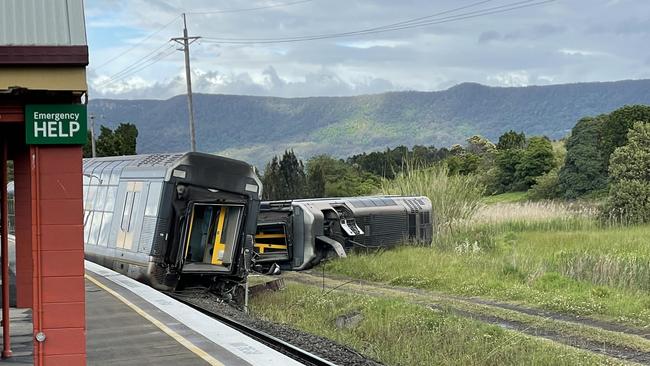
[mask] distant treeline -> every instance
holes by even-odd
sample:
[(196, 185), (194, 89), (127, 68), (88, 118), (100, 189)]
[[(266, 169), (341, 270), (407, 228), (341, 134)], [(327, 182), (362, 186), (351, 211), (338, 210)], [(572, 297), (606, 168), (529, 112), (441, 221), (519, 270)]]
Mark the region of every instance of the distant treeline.
[[(325, 154), (310, 158), (304, 163), (298, 159), (292, 150), (288, 150), (281, 156), (276, 156), (267, 164), (263, 177), (265, 199), (290, 199), (304, 197), (372, 195), (380, 190), (382, 180), (392, 180), (403, 171), (405, 166), (425, 167), (437, 164), (445, 164), (450, 175), (478, 175), (487, 195), (528, 190), (529, 199), (567, 199), (608, 197), (604, 209), (607, 215), (617, 215), (626, 220), (645, 221), (637, 218), (646, 215), (650, 219), (650, 133), (644, 134), (645, 129), (650, 129), (650, 106), (634, 105), (620, 108), (608, 114), (580, 119), (567, 138), (555, 142), (543, 136), (526, 136), (523, 132), (509, 131), (500, 136), (496, 144), (481, 136), (475, 135), (467, 139), (465, 145), (454, 145), (449, 148), (417, 145), (410, 148), (404, 146), (337, 159)], [(635, 218), (629, 219), (632, 211)]]
[(281, 157), (276, 156), (267, 164), (262, 178), (265, 189), (265, 199), (290, 199), (304, 197), (341, 196), (352, 196), (377, 193), (383, 179), (392, 180), (408, 166), (425, 167), (437, 164), (445, 164), (450, 174), (480, 174), (490, 193), (526, 190), (535, 184), (537, 178), (547, 173), (557, 166), (557, 161), (551, 141), (544, 137), (532, 137), (527, 139), (523, 133), (509, 131), (500, 137), (497, 145), (480, 136), (476, 135), (469, 138), (465, 146), (454, 145), (449, 148), (417, 145), (411, 148), (401, 146), (383, 151), (359, 154), (343, 159), (337, 159), (327, 155), (319, 155), (311, 158), (305, 163), (298, 159), (292, 150), (287, 150)]

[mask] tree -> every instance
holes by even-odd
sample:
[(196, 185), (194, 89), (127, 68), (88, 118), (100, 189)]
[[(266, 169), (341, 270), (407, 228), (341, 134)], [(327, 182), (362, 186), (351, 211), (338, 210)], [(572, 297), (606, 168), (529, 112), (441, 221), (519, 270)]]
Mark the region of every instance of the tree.
[(109, 156), (118, 156), (116, 142), (115, 135), (111, 129), (102, 125), (100, 128), (100, 133), (96, 140), (96, 152), (98, 157)]
[[(100, 132), (99, 136), (96, 140), (96, 152), (98, 157), (107, 156), (135, 155), (137, 142), (138, 132), (137, 128), (134, 124), (128, 123), (121, 123), (114, 131), (104, 125), (100, 126)], [(83, 149), (84, 157), (92, 157), (90, 134), (88, 134), (87, 142)]]
[(495, 175), (496, 181), (494, 184), (495, 188), (489, 187), (498, 193), (513, 191), (518, 191), (524, 188), (518, 184), (517, 177), (517, 167), (521, 162), (524, 150), (517, 148), (498, 150), (495, 160), (495, 164), (497, 171)]
[(605, 165), (606, 169), (609, 162), (609, 158), (616, 148), (625, 145), (627, 141), (628, 132), (635, 122), (639, 121), (647, 123), (650, 122), (650, 106), (642, 105), (627, 105), (610, 113), (605, 120), (603, 127), (603, 138), (602, 151), (605, 158)]
[(466, 151), (477, 155), (482, 155), (492, 153), (494, 153), (497, 147), (490, 141), (486, 138), (482, 136), (478, 135), (474, 135), (467, 139), (467, 146)]
[(582, 119), (575, 125), (567, 142), (565, 163), (558, 175), (559, 185), (564, 197), (570, 199), (576, 198), (588, 193), (606, 188), (607, 182), (606, 155), (602, 147), (602, 131), (607, 116), (587, 117)]
[(293, 150), (286, 150), (280, 160), (276, 155), (267, 165), (262, 180), (264, 191), (263, 195), (264, 199), (273, 200), (281, 200), (288, 199), (303, 198), (307, 196), (307, 181), (302, 161), (297, 158)]
[(549, 138), (536, 136), (529, 139), (527, 146), (524, 150), (519, 163), (516, 166), (516, 171), (515, 175), (518, 185), (528, 189), (535, 184), (537, 178), (547, 173), (555, 167), (555, 159), (552, 145)]
[(91, 158), (92, 156), (92, 138), (90, 132), (90, 130), (87, 134), (86, 144), (82, 147), (82, 151), (84, 159), (85, 158)]
[(279, 188), (282, 184), (280, 177), (279, 168), (279, 164), (278, 157), (274, 156), (270, 162), (266, 166), (265, 170), (261, 180), (263, 185), (263, 199), (270, 200), (275, 200), (280, 199), (281, 192), (279, 192)]
[(534, 200), (548, 199), (552, 199), (560, 197), (562, 193), (559, 183), (558, 170), (556, 167), (547, 173), (541, 176), (536, 178), (536, 183), (532, 186), (527, 195), (529, 199)]
[(371, 194), (379, 190), (380, 181), (379, 177), (367, 172), (361, 170), (342, 160), (336, 159), (328, 155), (320, 155), (311, 158), (307, 163), (307, 175), (310, 194), (314, 197), (334, 197), (355, 196)]
[(607, 203), (603, 212), (603, 216), (609, 219), (614, 219), (629, 223), (643, 223), (650, 222), (650, 125), (643, 122), (636, 122), (626, 137), (627, 144), (618, 148), (612, 154), (609, 167), (609, 171), (612, 183), (609, 192)]
[(136, 147), (137, 143), (138, 131), (135, 125), (130, 123), (122, 123), (114, 130), (115, 139), (119, 155), (132, 155), (136, 154)]
[(499, 137), (498, 143), (497, 143), (496, 147), (498, 150), (523, 149), (526, 143), (526, 138), (524, 132), (518, 133), (512, 130), (510, 130)]
[(281, 191), (286, 199), (299, 198), (304, 198), (307, 194), (306, 190), (307, 186), (306, 176), (305, 174), (303, 162), (297, 158), (293, 150), (289, 150), (284, 152), (283, 156), (280, 162), (279, 169), (280, 175), (283, 181), (284, 185), (280, 187), (285, 191)]
[(398, 146), (393, 149), (388, 148), (384, 151), (358, 154), (352, 156), (347, 159), (347, 163), (373, 175), (390, 179), (395, 178), (395, 173), (403, 169), (405, 164), (420, 164), (429, 165), (447, 158), (449, 151), (445, 147), (439, 150), (432, 146), (415, 145), (411, 150), (405, 146)]
[(492, 192), (499, 193), (511, 191), (517, 191), (525, 189), (525, 185), (521, 184), (518, 180), (517, 171), (517, 166), (521, 163), (526, 145), (526, 138), (524, 132), (520, 133), (510, 130), (499, 137), (499, 143), (496, 145), (497, 149), (494, 160), (495, 171), (490, 174), (492, 181), (487, 183), (488, 189)]

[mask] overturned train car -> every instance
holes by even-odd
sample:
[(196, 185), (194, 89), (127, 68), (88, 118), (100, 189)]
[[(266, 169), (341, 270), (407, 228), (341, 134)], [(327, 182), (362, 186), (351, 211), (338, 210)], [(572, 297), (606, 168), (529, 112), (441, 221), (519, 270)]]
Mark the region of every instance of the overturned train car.
[(84, 159), (84, 199), (85, 255), (87, 259), (163, 290), (173, 290), (186, 282), (207, 284), (216, 292), (229, 294), (245, 279), (249, 258), (245, 258), (247, 250), (252, 251), (261, 191), (261, 184), (251, 166), (241, 161), (200, 153), (160, 154)]
[(311, 268), (325, 258), (336, 256), (342, 257), (355, 248), (381, 248), (395, 246), (405, 241), (422, 242), (430, 242), (432, 238), (432, 206), (428, 197), (375, 196), (371, 197), (337, 198), (304, 199), (288, 201), (274, 201), (262, 202), (258, 217), (257, 232), (255, 239), (256, 264), (265, 269), (276, 263), (284, 269), (302, 270)]

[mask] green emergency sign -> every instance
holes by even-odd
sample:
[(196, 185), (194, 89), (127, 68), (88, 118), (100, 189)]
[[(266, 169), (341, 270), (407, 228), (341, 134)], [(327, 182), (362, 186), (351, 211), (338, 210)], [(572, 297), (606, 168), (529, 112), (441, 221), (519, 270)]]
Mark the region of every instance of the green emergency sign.
[(43, 105), (26, 105), (25, 110), (26, 142), (29, 145), (84, 145), (87, 141), (87, 111), (85, 105), (71, 104), (47, 104)]

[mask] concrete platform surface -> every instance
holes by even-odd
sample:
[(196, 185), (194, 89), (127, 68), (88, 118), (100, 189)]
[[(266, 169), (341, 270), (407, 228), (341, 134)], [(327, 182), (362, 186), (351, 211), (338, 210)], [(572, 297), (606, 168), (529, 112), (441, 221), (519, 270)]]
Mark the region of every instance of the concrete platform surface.
[[(33, 352), (32, 333), (33, 329), (30, 309), (24, 309), (10, 308), (10, 325), (11, 343), (12, 357), (10, 358), (1, 360), (0, 363), (4, 364), (21, 365), (33, 365)], [(0, 345), (2, 338), (2, 327), (0, 327)]]
[(259, 365), (298, 366), (300, 363), (233, 329), (204, 314), (199, 312), (152, 288), (120, 274), (90, 262), (86, 261), (86, 277), (87, 365), (217, 365), (222, 366)]

